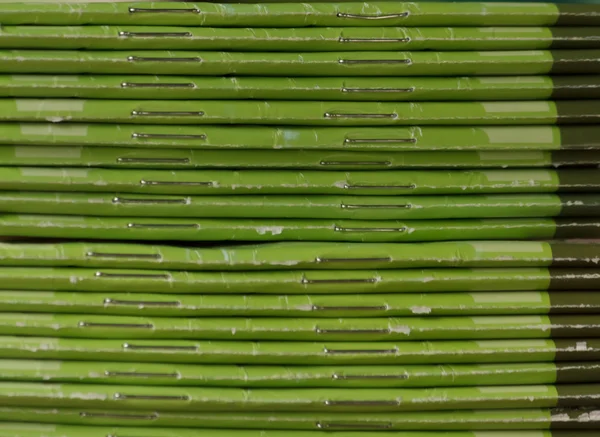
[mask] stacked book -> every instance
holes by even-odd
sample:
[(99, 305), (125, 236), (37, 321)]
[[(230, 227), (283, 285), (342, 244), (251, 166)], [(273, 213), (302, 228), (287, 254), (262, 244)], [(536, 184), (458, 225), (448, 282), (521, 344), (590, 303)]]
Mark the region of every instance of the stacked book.
[(350, 436), (438, 437), (569, 437), (600, 436), (600, 242), (600, 67), (600, 6), (538, 3), (377, 3), (201, 4), (173, 3), (0, 3), (0, 418), (1, 437), (316, 437), (327, 434)]

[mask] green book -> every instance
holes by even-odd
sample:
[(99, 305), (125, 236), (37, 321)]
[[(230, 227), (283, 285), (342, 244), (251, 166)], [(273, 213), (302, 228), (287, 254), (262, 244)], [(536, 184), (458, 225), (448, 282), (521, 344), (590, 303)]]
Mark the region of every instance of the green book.
[(357, 342), (198, 341), (184, 340), (149, 340), (87, 339), (44, 337), (0, 336), (0, 349), (3, 359), (63, 360), (201, 364), (302, 365), (364, 365), (510, 363), (600, 361), (600, 341), (596, 339), (528, 339), (462, 341)]
[[(160, 155), (160, 162), (150, 161), (144, 167), (164, 163), (165, 158), (173, 158), (166, 163), (186, 164), (191, 157), (173, 149), (201, 149), (192, 160), (197, 162), (206, 150), (248, 150), (253, 154), (258, 150), (286, 151), (291, 150), (314, 151), (406, 152), (423, 151), (506, 151), (512, 153), (516, 151), (549, 151), (568, 150), (587, 151), (600, 149), (600, 127), (595, 125), (477, 126), (384, 126), (372, 127), (238, 126), (182, 125), (116, 124), (48, 123), (44, 119), (44, 123), (0, 123), (2, 134), (0, 144), (24, 146), (48, 146), (52, 147), (29, 149), (17, 147), (18, 154), (25, 157), (40, 154), (38, 158), (52, 162), (57, 155), (77, 156), (79, 149), (53, 149), (58, 146), (119, 147), (138, 148), (138, 156), (147, 151), (149, 159)], [(121, 157), (119, 165), (129, 162), (124, 151), (111, 149)], [(18, 99), (4, 102), (14, 111), (16, 102), (30, 102)], [(532, 107), (540, 104), (548, 109), (548, 102), (524, 102)], [(75, 98), (68, 103), (73, 109), (77, 102)], [(164, 156), (164, 149), (168, 149), (173, 156)], [(56, 100), (46, 100), (46, 105), (53, 104)], [(153, 121), (146, 117), (145, 123)], [(506, 106), (507, 102), (496, 102)]]
[[(321, 388), (344, 389), (367, 388), (399, 388), (526, 385), (547, 384), (575, 384), (600, 382), (600, 366), (598, 362), (555, 363), (547, 362), (531, 363), (471, 364), (456, 364), (450, 367), (441, 365), (367, 366), (347, 366), (341, 365), (319, 366), (255, 366), (233, 365), (229, 364), (209, 365), (133, 363), (93, 361), (19, 360), (1, 360), (0, 380), (4, 382), (40, 382), (55, 384), (121, 385), (159, 387), (226, 387), (279, 389), (294, 388)], [(248, 418), (251, 427), (256, 427), (260, 421), (266, 428), (276, 427), (293, 418), (295, 414), (284, 415), (272, 425), (264, 423), (265, 417), (259, 414), (256, 421)], [(387, 415), (395, 423), (395, 427), (409, 429), (411, 417)], [(199, 416), (193, 427), (223, 427), (210, 421), (202, 425), (199, 421), (205, 416)], [(6, 411), (11, 408), (0, 408), (0, 420), (7, 420)], [(179, 424), (173, 423), (168, 426), (180, 427), (193, 426), (185, 422)], [(448, 415), (443, 414), (437, 419), (450, 421)], [(327, 421), (334, 419), (337, 413), (329, 413)], [(310, 416), (300, 415), (298, 419), (308, 420)], [(458, 423), (450, 423), (454, 429), (460, 429)], [(599, 422), (596, 416), (590, 419), (593, 424)], [(295, 427), (301, 426), (301, 422), (292, 420)], [(471, 412), (461, 412), (466, 418)], [(152, 426), (162, 426), (159, 421)], [(463, 429), (471, 429), (471, 423)]]
[(350, 242), (410, 242), (423, 241), (541, 239), (581, 239), (600, 238), (600, 221), (596, 219), (578, 218), (532, 218), (421, 220), (408, 221), (390, 220), (339, 220), (263, 219), (204, 219), (125, 217), (101, 217), (85, 216), (4, 214), (0, 219), (0, 229), (4, 237), (54, 238), (63, 239), (152, 241), (233, 241), (252, 242), (305, 241)]
[[(537, 50), (559, 49), (563, 50), (600, 49), (600, 30), (596, 27), (530, 27), (348, 27), (318, 27), (282, 28), (275, 15), (271, 27), (236, 28), (224, 27), (138, 26), (134, 25), (110, 26), (19, 26), (3, 25), (3, 31), (0, 35), (0, 49), (95, 50), (191, 50), (253, 52), (297, 52), (410, 51), (434, 50), (440, 51)], [(0, 6), (0, 14), (4, 14)]]
[[(68, 99), (0, 99), (0, 122), (61, 122), (142, 124), (219, 125), (326, 126), (402, 126), (427, 125), (448, 126), (527, 125), (589, 125), (600, 122), (600, 100), (516, 101), (478, 102), (368, 102), (292, 101), (211, 100), (207, 101), (181, 100), (120, 100)], [(211, 126), (213, 130), (223, 127)], [(205, 141), (209, 134), (204, 134)]]
[(186, 196), (79, 192), (53, 193), (14, 191), (2, 191), (0, 195), (3, 213), (34, 214), (52, 214), (59, 210), (62, 215), (78, 216), (90, 214), (90, 202), (94, 205), (93, 216), (119, 217), (212, 218), (327, 219), (372, 220), (410, 220), (451, 219), (547, 217), (600, 217), (600, 196), (595, 194), (541, 194), (422, 196), (334, 196), (319, 195), (287, 196), (278, 195), (258, 196)]
[[(283, 291), (287, 294), (359, 294), (485, 291), (519, 291), (598, 290), (600, 286), (600, 270), (587, 268), (524, 267), (502, 268), (451, 268), (384, 270), (301, 270), (283, 271), (202, 271), (198, 272), (164, 270), (102, 269), (55, 267), (0, 267), (0, 287), (5, 290), (114, 292), (117, 286), (123, 291), (134, 293), (201, 294), (265, 294), (280, 295)], [(75, 223), (82, 223), (76, 218)]]
[(2, 0), (0, 10), (5, 25), (155, 25), (238, 27), (260, 27), (364, 26), (368, 27), (389, 26), (554, 26), (594, 26), (600, 24), (600, 7), (589, 5), (576, 5), (541, 2), (536, 3), (518, 2), (509, 3), (481, 2), (461, 3), (447, 2), (419, 3), (397, 2), (371, 2), (367, 4), (358, 2), (317, 3), (289, 2), (285, 4), (267, 4), (274, 2), (267, 1), (262, 4), (179, 3), (130, 2), (126, 1), (108, 2), (67, 1), (59, 2), (40, 0), (15, 3), (11, 0)]
[(479, 51), (399, 51), (305, 52), (250, 52), (147, 50), (103, 51), (69, 50), (0, 50), (0, 73), (20, 74), (44, 72), (50, 74), (96, 74), (187, 75), (210, 76), (232, 75), (241, 76), (325, 77), (356, 76), (378, 77), (399, 76), (521, 76), (525, 75), (596, 74), (600, 72), (600, 49), (554, 49), (550, 50)]
[(146, 386), (75, 384), (50, 384), (17, 382), (0, 382), (0, 405), (12, 407), (43, 407), (93, 409), (145, 410), (152, 412), (157, 410), (170, 411), (209, 412), (214, 411), (248, 413), (259, 411), (273, 413), (278, 411), (297, 412), (389, 412), (494, 409), (584, 407), (598, 407), (599, 384), (577, 385), (478, 386), (474, 387), (374, 389), (247, 389), (228, 387), (150, 387)]
[(267, 243), (256, 245), (188, 247), (151, 244), (75, 242), (51, 243), (34, 241), (25, 242), (0, 242), (0, 265), (4, 267), (74, 267), (158, 270), (215, 271), (247, 271), (266, 270), (270, 271), (317, 270), (379, 270), (433, 268), (554, 267), (596, 268), (600, 250), (598, 242), (532, 241), (457, 241), (405, 244), (381, 243), (321, 243), (299, 242)]
[(421, 171), (308, 171), (286, 170), (264, 172), (259, 170), (192, 170), (136, 170), (39, 167), (0, 167), (0, 189), (8, 191), (73, 192), (119, 193), (123, 196), (133, 194), (186, 195), (287, 195), (318, 195), (365, 196), (393, 196), (503, 194), (597, 193), (600, 186), (600, 171), (594, 168), (582, 169), (496, 169)]
[(368, 77), (234, 77), (110, 75), (0, 75), (0, 97), (120, 99), (181, 100), (275, 100), (360, 101), (474, 101), (537, 100), (575, 100), (600, 98), (600, 80), (595, 75), (555, 76), (504, 76), (478, 77), (474, 76), (452, 77), (382, 77), (375, 79)]
[(366, 342), (399, 341), (463, 340), (530, 339), (565, 338), (600, 338), (600, 326), (597, 315), (555, 315), (471, 316), (431, 317), (427, 316), (363, 318), (329, 318), (215, 317), (188, 318), (168, 317), (117, 316), (74, 314), (0, 313), (0, 335), (30, 336), (68, 338), (129, 339), (194, 340), (285, 341), (330, 341), (334, 342), (361, 341)]
[[(600, 314), (600, 294), (596, 291), (572, 291), (568, 290), (548, 291), (495, 291), (424, 293), (352, 294), (299, 294), (265, 295), (240, 294), (230, 295), (192, 294), (166, 294), (117, 291), (89, 292), (2, 290), (0, 294), (0, 311), (18, 313), (34, 312), (41, 313), (131, 316), (192, 317), (272, 317), (315, 318), (330, 319), (344, 317), (350, 318), (359, 317), (466, 316), (486, 316), (595, 315)], [(547, 324), (553, 321), (534, 317), (530, 320), (542, 321)]]
[[(497, 151), (473, 150), (461, 151), (371, 152), (324, 150), (235, 150), (162, 149), (83, 146), (7, 146), (0, 146), (0, 160), (5, 166), (28, 167), (88, 167), (140, 169), (243, 169), (368, 170), (414, 169), (458, 169), (567, 167), (571, 166), (600, 167), (600, 152), (596, 150), (509, 150)], [(49, 134), (46, 140), (53, 141)]]
[[(44, 436), (53, 437), (104, 437), (112, 432), (121, 434), (125, 433), (133, 437), (144, 437), (150, 433), (154, 436), (161, 437), (191, 437), (199, 435), (199, 430), (183, 428), (178, 429), (164, 428), (106, 427), (96, 427), (57, 425), (47, 425), (36, 423), (17, 423), (5, 422), (0, 424), (0, 429), (5, 437), (39, 437), (42, 432)], [(395, 432), (392, 437), (545, 437), (598, 437), (598, 431), (583, 431), (579, 430), (573, 431), (562, 430), (542, 431), (509, 431), (485, 432), (481, 431), (429, 432)], [(212, 437), (230, 437), (234, 436), (247, 437), (256, 437), (260, 436), (269, 437), (313, 437), (317, 436), (346, 437), (356, 437), (358, 433), (346, 432), (339, 432), (331, 433), (327, 432), (276, 430), (265, 431), (259, 430), (222, 430), (211, 429), (201, 431), (202, 434)], [(365, 437), (376, 437), (380, 436), (380, 431), (370, 432), (363, 431), (359, 434)]]
[[(169, 436), (176, 435), (181, 428), (196, 428), (196, 433), (210, 434), (212, 429), (235, 429), (286, 430), (285, 434), (297, 435), (293, 431), (311, 431), (310, 435), (324, 436), (328, 435), (353, 437), (368, 431), (437, 431), (438, 435), (446, 437), (553, 437), (589, 437), (597, 435), (590, 431), (598, 428), (599, 422), (595, 408), (534, 408), (514, 410), (464, 410), (390, 413), (337, 413), (315, 412), (311, 413), (263, 412), (242, 413), (200, 412), (145, 411), (49, 408), (31, 407), (0, 407), (0, 419), (7, 421), (30, 422), (34, 417), (38, 428), (41, 423), (66, 425), (99, 426), (146, 427), (146, 435), (160, 432), (160, 427), (176, 428), (170, 430)], [(432, 437), (431, 433), (397, 433), (393, 436)], [(450, 433), (446, 431), (475, 431), (470, 433)], [(369, 436), (376, 437), (372, 432)], [(302, 437), (309, 437), (308, 433)]]

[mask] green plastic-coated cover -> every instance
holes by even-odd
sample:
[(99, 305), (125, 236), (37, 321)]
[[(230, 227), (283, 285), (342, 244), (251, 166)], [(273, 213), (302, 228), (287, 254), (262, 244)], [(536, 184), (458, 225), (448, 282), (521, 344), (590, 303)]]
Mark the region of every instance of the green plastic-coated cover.
[(259, 196), (175, 196), (136, 194), (132, 195), (112, 193), (48, 193), (13, 191), (2, 191), (0, 195), (0, 210), (5, 213), (50, 214), (58, 211), (66, 215), (84, 215), (89, 213), (92, 203), (94, 216), (156, 217), (223, 218), (291, 218), (314, 219), (406, 220), (470, 218), (529, 217), (552, 217), (557, 216), (600, 217), (600, 196), (584, 194), (558, 195), (550, 194), (426, 196), (326, 196), (322, 195), (308, 196), (283, 196), (279, 195)]
[(6, 290), (114, 292), (117, 286), (124, 292), (182, 294), (325, 294), (435, 292), (551, 290), (598, 290), (600, 275), (598, 269), (548, 268), (524, 267), (520, 268), (470, 269), (462, 268), (444, 269), (360, 270), (315, 270), (228, 272), (192, 272), (188, 271), (105, 269), (50, 267), (0, 267), (1, 288)]
[[(255, 149), (269, 149), (275, 151), (300, 150), (376, 151), (504, 151), (531, 151), (567, 149), (583, 151), (600, 149), (600, 127), (594, 125), (528, 126), (482, 126), (472, 127), (460, 126), (374, 127), (296, 127), (228, 126), (226, 130), (221, 126), (108, 124), (52, 123), (0, 123), (1, 132), (0, 143), (11, 145), (50, 145), (54, 148), (17, 149), (20, 156), (29, 156), (33, 153), (42, 158), (53, 159), (62, 149), (54, 150), (55, 146), (102, 146), (139, 148), (138, 155), (151, 148), (172, 149), (188, 148), (199, 149), (251, 149), (253, 154)], [(203, 155), (197, 150), (195, 156), (183, 155), (178, 151), (169, 151), (176, 162), (183, 163), (201, 160)], [(148, 158), (160, 156), (161, 163), (165, 158), (164, 151), (149, 151)], [(63, 150), (67, 156), (77, 156), (77, 149)], [(128, 162), (126, 154), (123, 159)]]
[(313, 318), (222, 318), (206, 317), (200, 318), (109, 316), (80, 314), (54, 314), (0, 313), (0, 335), (43, 336), (54, 336), (62, 338), (118, 338), (140, 339), (286, 341), (383, 341), (509, 339), (578, 338), (600, 338), (600, 326), (597, 315), (507, 316), (436, 317), (378, 318), (317, 319)]
[[(0, 189), (8, 191), (90, 192), (146, 194), (192, 195), (304, 194), (366, 196), (469, 194), (500, 194), (574, 192), (586, 192), (597, 193), (600, 188), (600, 169), (517, 169), (510, 170), (496, 169), (485, 170), (397, 171), (379, 172), (367, 171), (301, 171), (285, 170), (264, 172), (259, 170), (234, 171), (230, 170), (136, 170), (35, 167), (0, 167)], [(555, 200), (554, 205), (556, 209), (560, 208), (559, 202)]]
[(510, 168), (528, 168), (574, 166), (600, 166), (600, 152), (594, 150), (582, 151), (500, 151), (408, 152), (371, 152), (299, 150), (215, 150), (169, 149), (61, 146), (0, 146), (0, 162), (7, 166), (64, 167), (81, 167), (171, 169), (256, 169), (369, 170), (413, 169)]
[(402, 389), (246, 389), (223, 387), (219, 388), (123, 386), (77, 384), (56, 384), (0, 382), (0, 405), (7, 406), (123, 409), (122, 410), (140, 409), (172, 411), (225, 411), (229, 412), (278, 411), (298, 412), (302, 411), (327, 412), (364, 412), (366, 403), (370, 412), (420, 411), (518, 408), (546, 408), (569, 404), (568, 396), (578, 394), (578, 406), (597, 406), (599, 385), (589, 385), (585, 386), (571, 385), (568, 393), (563, 394), (553, 385), (495, 386)]
[(554, 384), (559, 374), (575, 375), (574, 382), (594, 382), (599, 380), (598, 363), (580, 363), (569, 365), (565, 372), (552, 363), (505, 364), (469, 364), (455, 365), (450, 368), (441, 365), (377, 366), (263, 366), (199, 365), (68, 361), (34, 360), (0, 360), (0, 381), (11, 381), (116, 385), (230, 387), (269, 388), (369, 388), (503, 385)]
[[(357, 428), (363, 431), (440, 431), (483, 430), (483, 434), (474, 433), (471, 437), (506, 437), (510, 436), (543, 437), (542, 429), (563, 429), (576, 430), (595, 429), (599, 424), (594, 408), (578, 408), (570, 409), (560, 408), (544, 409), (532, 408), (516, 410), (468, 410), (386, 413), (328, 413), (324, 412), (302, 413), (277, 412), (273, 413), (255, 412), (251, 414), (210, 412), (179, 412), (161, 411), (149, 413), (145, 411), (101, 410), (86, 410), (55, 408), (20, 408), (0, 407), (0, 420), (27, 422), (35, 415), (36, 422), (56, 424), (75, 425), (201, 428), (305, 430), (320, 435), (316, 431), (329, 431), (325, 434), (339, 436), (342, 430), (344, 435), (349, 437), (348, 432), (353, 432), (353, 437), (357, 435)], [(560, 432), (553, 431), (552, 435), (561, 436)], [(529, 433), (523, 434), (523, 430), (533, 430)], [(587, 437), (587, 433), (583, 430), (582, 436)], [(494, 433), (489, 430), (497, 430), (502, 432)], [(149, 429), (146, 435), (153, 433)]]
[(4, 50), (0, 52), (0, 73), (23, 74), (44, 72), (48, 74), (107, 74), (180, 75), (216, 76), (227, 75), (252, 76), (314, 77), (374, 76), (480, 76), (568, 74), (596, 74), (600, 72), (600, 50), (576, 50), (459, 51), (318, 52), (247, 52), (131, 50), (124, 51)]
[(129, 293), (108, 291), (95, 293), (90, 292), (18, 291), (0, 291), (0, 311), (4, 312), (115, 315), (135, 316), (204, 317), (264, 317), (325, 318), (440, 316), (529, 315), (558, 314), (598, 314), (600, 310), (600, 293), (589, 291), (524, 291), (494, 292), (490, 291), (467, 293), (455, 292), (439, 293), (414, 293), (337, 295), (327, 294), (299, 295), (210, 295)]
[(545, 266), (566, 267), (596, 267), (595, 259), (600, 256), (600, 246), (597, 242), (584, 243), (521, 241), (454, 241), (410, 244), (328, 243), (304, 243), (298, 242), (266, 243), (258, 245), (203, 247), (187, 247), (145, 244), (72, 242), (60, 243), (28, 242), (0, 242), (0, 266), (42, 267), (46, 266), (145, 269), (242, 271), (261, 270), (342, 270), (464, 267), (541, 267)]
[(357, 126), (464, 125), (537, 125), (560, 124), (593, 124), (600, 121), (600, 100), (529, 101), (463, 102), (357, 102), (289, 101), (209, 100), (205, 101), (183, 100), (111, 100), (76, 99), (0, 99), (0, 122), (66, 122), (144, 124), (149, 123), (182, 125), (239, 124), (254, 125), (259, 124), (293, 126)]
[(259, 28), (146, 26), (125, 25), (121, 26), (16, 26), (4, 25), (0, 37), (0, 49), (99, 50), (202, 50), (288, 52), (317, 52), (425, 50), (454, 51), (501, 50), (588, 49), (600, 48), (600, 30), (596, 27), (562, 27), (558, 28), (538, 27), (334, 27), (277, 28), (279, 24), (274, 20), (272, 28)]
[[(600, 11), (596, 5), (559, 5), (552, 3), (524, 3), (480, 2), (464, 3), (442, 2), (347, 2), (331, 3), (277, 2), (273, 4), (230, 4), (181, 2), (176, 5), (168, 2), (63, 2), (45, 1), (18, 3), (3, 0), (0, 10), (4, 23), (14, 25), (30, 24), (41, 25), (171, 25), (233, 27), (255, 27), (370, 26), (510, 26), (573, 25), (592, 26), (600, 24)], [(519, 7), (516, 15), (514, 7)]]
[(275, 241), (382, 242), (444, 241), (455, 240), (490, 240), (572, 238), (600, 238), (598, 219), (555, 219), (545, 218), (527, 219), (471, 219), (400, 221), (382, 220), (374, 221), (350, 220), (232, 219), (182, 219), (69, 216), (19, 215), (4, 214), (0, 218), (0, 230), (4, 236), (80, 239), (120, 240), (213, 241)]
[(460, 101), (596, 99), (600, 97), (600, 80), (595, 76), (588, 75), (576, 76), (421, 77), (382, 77), (377, 79), (356, 77), (321, 77), (317, 78), (299, 77), (228, 77), (123, 75), (115, 76), (91, 75), (36, 75), (16, 74), (12, 75), (0, 75), (0, 96), (4, 97), (133, 99), (204, 100), (225, 99), (355, 101)]
[(476, 341), (376, 342), (272, 342), (153, 340), (126, 340), (72, 339), (0, 336), (0, 350), (3, 358), (138, 362), (163, 363), (228, 364), (250, 364), (329, 365), (333, 364), (356, 365), (438, 364), (479, 363), (509, 363), (571, 361), (600, 361), (600, 341), (594, 339), (482, 340)]
[[(158, 437), (196, 437), (200, 432), (196, 429), (146, 428), (124, 427), (120, 428), (110, 427), (96, 427), (57, 425), (33, 423), (20, 423), (2, 422), (0, 426), (0, 432), (6, 437), (53, 437), (105, 437), (113, 433), (126, 434), (133, 437), (146, 437), (150, 435)], [(263, 431), (259, 430), (221, 430), (212, 429), (202, 431), (201, 434), (213, 437), (313, 437), (317, 436), (346, 437), (378, 437), (382, 434), (377, 431), (354, 433), (356, 432), (325, 432), (278, 430)], [(509, 437), (570, 437), (578, 436), (585, 437), (598, 437), (594, 432), (578, 430), (576, 435), (559, 431), (524, 431), (494, 432), (460, 431), (442, 434), (447, 437)], [(393, 437), (439, 437), (439, 432), (401, 432), (394, 432)]]
[(262, 271), (240, 272), (192, 272), (188, 271), (108, 269), (29, 267), (0, 267), (0, 288), (10, 290), (26, 290), (114, 292), (117, 287), (122, 291), (141, 293), (196, 294), (326, 294), (435, 292), (549, 290), (594, 290), (600, 287), (600, 274), (598, 269), (520, 268), (473, 269), (458, 268), (448, 269), (358, 270)]

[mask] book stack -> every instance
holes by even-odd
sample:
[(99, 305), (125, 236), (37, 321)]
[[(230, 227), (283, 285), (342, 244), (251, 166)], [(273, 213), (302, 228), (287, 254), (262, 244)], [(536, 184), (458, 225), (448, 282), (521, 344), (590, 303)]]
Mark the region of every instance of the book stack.
[(0, 436), (15, 437), (348, 437), (596, 437), (600, 435), (600, 53), (600, 6), (539, 3), (117, 3), (0, 3)]

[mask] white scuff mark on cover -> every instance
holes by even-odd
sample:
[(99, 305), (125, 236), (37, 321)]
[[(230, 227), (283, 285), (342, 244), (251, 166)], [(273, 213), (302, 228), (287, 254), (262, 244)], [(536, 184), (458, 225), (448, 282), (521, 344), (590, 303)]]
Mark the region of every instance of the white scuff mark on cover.
[[(274, 260), (270, 262), (271, 265), (286, 266), (295, 266), (300, 264), (300, 261), (294, 260), (280, 260), (282, 261), (276, 260)], [(258, 265), (261, 263), (254, 263)]]
[(77, 399), (86, 400), (99, 400), (103, 401), (107, 399), (107, 395), (92, 392), (84, 393), (79, 393), (75, 392), (77, 393), (72, 393), (72, 395), (68, 397)]
[(433, 310), (429, 307), (421, 306), (414, 306), (410, 308), (410, 311), (414, 314), (430, 314), (432, 311)]
[(72, 118), (70, 117), (52, 116), (48, 116), (50, 117), (46, 117), (45, 120), (52, 123), (59, 123), (70, 120)]
[(262, 227), (257, 227), (256, 230), (259, 235), (264, 235), (268, 234), (275, 235), (279, 235), (283, 233), (284, 227), (282, 226), (260, 226)]
[(409, 326), (405, 325), (397, 325), (395, 326), (390, 326), (389, 328), (390, 332), (399, 334), (403, 334), (407, 336), (411, 335), (411, 329)]

